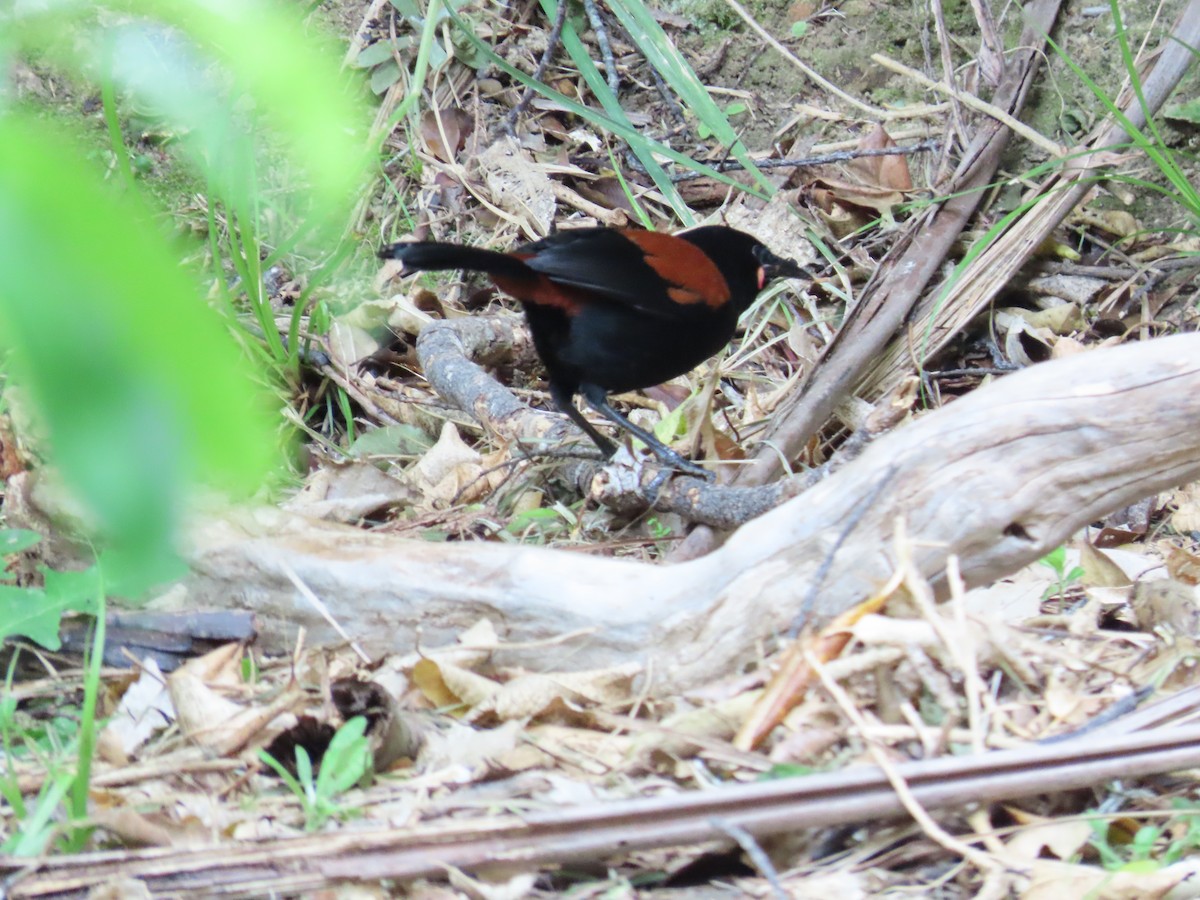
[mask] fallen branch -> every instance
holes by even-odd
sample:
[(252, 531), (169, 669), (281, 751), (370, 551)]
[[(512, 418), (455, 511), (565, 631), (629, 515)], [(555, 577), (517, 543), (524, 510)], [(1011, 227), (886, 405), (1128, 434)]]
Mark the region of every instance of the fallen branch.
[[(592, 445), (562, 414), (531, 409), (483, 368), (512, 358), (515, 348), (528, 339), (525, 330), (514, 326), (514, 319), (498, 317), (466, 317), (432, 323), (423, 328), (417, 340), (418, 358), (428, 381), (445, 401), (469, 414), (490, 434), (506, 444), (524, 444), (536, 456), (536, 448), (580, 444), (585, 455)], [(801, 478), (743, 489), (710, 483), (695, 477), (676, 477), (668, 482), (659, 477), (663, 471), (653, 463), (633, 463), (627, 453), (622, 464), (604, 466), (577, 464), (564, 475), (593, 499), (619, 512), (635, 515), (650, 509), (677, 514), (689, 521), (730, 530), (760, 515), (803, 490), (807, 482)]]
[[(894, 519), (906, 517), (918, 571), (940, 589), (946, 558), (955, 553), (969, 585), (989, 582), (1040, 558), (1094, 519), (1151, 494), (1200, 476), (1200, 335), (1183, 335), (1083, 353), (1009, 375), (876, 441), (858, 458), (805, 493), (739, 529), (720, 549), (701, 559), (674, 566), (658, 566), (528, 546), (428, 543), (320, 523), (272, 510), (201, 524), (190, 541), (194, 571), (187, 606), (240, 606), (254, 611), (269, 647), (287, 649), (299, 625), (317, 642), (337, 640), (329, 626), (302, 603), (286, 572), (288, 566), (327, 606), (346, 631), (374, 654), (447, 645), (481, 617), (491, 617), (507, 641), (534, 642), (577, 630), (585, 636), (561, 644), (501, 650), (497, 662), (537, 670), (590, 669), (642, 661), (653, 674), (652, 693), (670, 693), (709, 682), (754, 659), (761, 642), (789, 630), (818, 571), (827, 570), (813, 604), (813, 617), (823, 621), (868, 597), (892, 574)], [(829, 550), (852, 515), (862, 516), (829, 562)]]

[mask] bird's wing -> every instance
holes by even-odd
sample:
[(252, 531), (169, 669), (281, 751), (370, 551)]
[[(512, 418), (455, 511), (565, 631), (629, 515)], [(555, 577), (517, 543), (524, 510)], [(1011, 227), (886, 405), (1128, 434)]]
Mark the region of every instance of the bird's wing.
[(514, 252), (533, 270), (561, 286), (586, 290), (597, 298), (631, 307), (648, 314), (665, 318), (676, 318), (693, 306), (719, 307), (729, 300), (729, 288), (717, 266), (696, 246), (680, 238), (665, 234), (634, 229), (589, 228), (562, 232)]

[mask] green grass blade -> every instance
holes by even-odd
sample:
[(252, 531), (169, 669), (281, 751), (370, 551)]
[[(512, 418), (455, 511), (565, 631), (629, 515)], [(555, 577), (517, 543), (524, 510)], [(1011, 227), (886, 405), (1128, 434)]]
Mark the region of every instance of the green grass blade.
[(755, 179), (761, 189), (769, 196), (775, 193), (774, 187), (768, 178), (760, 171), (726, 115), (717, 105), (692, 68), (641, 0), (610, 0), (609, 7), (636, 42), (649, 61), (697, 118), (709, 129), (715, 139), (725, 146)]
[(666, 145), (646, 138), (629, 124), (618, 121), (605, 114), (572, 100), (564, 95), (534, 80), (494, 53), (491, 48), (471, 31), (469, 25), (455, 12), (449, 11), (450, 16), (472, 46), (492, 64), (520, 83), (532, 88), (538, 93), (595, 126), (610, 132), (627, 142), (635, 151), (640, 158), (645, 153), (656, 154), (716, 180), (766, 199), (762, 193), (752, 188), (748, 188), (726, 174), (701, 163)]
[[(609, 117), (632, 131), (636, 131), (604, 77), (600, 73), (574, 27), (568, 19), (564, 24), (562, 32), (562, 43), (582, 77)], [(630, 148), (679, 219), (687, 227), (695, 224), (694, 217), (679, 193), (674, 183), (655, 157), (654, 148), (642, 142), (629, 142)], [(551, 21), (556, 17), (557, 7), (555, 0), (541, 0), (542, 7)]]

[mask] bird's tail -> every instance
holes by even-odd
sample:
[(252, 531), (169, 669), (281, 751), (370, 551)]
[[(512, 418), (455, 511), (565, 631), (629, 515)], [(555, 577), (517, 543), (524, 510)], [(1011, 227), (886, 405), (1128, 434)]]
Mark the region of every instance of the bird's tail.
[(531, 274), (530, 269), (517, 257), (495, 251), (442, 242), (398, 242), (381, 248), (377, 254), (382, 258), (398, 259), (402, 262), (405, 272), (450, 270), (459, 269), (483, 272), (493, 276), (527, 277)]

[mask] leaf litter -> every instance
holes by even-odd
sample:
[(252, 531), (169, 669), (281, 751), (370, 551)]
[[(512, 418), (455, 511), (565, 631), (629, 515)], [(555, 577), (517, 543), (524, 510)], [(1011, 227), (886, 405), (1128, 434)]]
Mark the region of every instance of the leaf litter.
[[(348, 648), (308, 648), (301, 634), (291, 656), (266, 656), (252, 646), (227, 645), (164, 675), (145, 663), (134, 681), (116, 679), (93, 782), (99, 846), (183, 846), (300, 835), (313, 826), (312, 810), (256, 758), (284, 734), (317, 736), (309, 755), (317, 775), (332, 729), (365, 712), (376, 773), (330, 797), (323, 831), (490, 823), (497, 809), (521, 812), (675, 794), (895, 760), (1028, 746), (1115, 722), (1150, 704), (1148, 692), (1186, 693), (1196, 680), (1196, 488), (1194, 484), (1152, 501), (1145, 528), (1121, 551), (1098, 550), (1084, 534), (1057, 568), (1039, 564), (935, 606), (928, 586), (908, 572), (879, 605), (832, 631), (762, 659), (752, 673), (717, 673), (705, 689), (666, 698), (647, 690), (654, 677), (635, 662), (599, 671), (529, 672), (503, 666), (503, 626), (485, 615), (453, 645), (364, 662)], [(940, 812), (937, 824), (973, 849), (957, 858), (922, 820), (868, 821), (849, 815), (840, 828), (804, 830), (760, 841), (769, 869), (728, 833), (706, 843), (613, 850), (604, 868), (578, 873), (550, 864), (484, 883), (450, 867), (450, 883), (460, 895), (495, 897), (632, 891), (634, 882), (688, 885), (703, 866), (744, 895), (769, 896), (774, 879), (794, 895), (864, 896), (914, 885), (956, 896), (982, 889), (1028, 897), (1161, 895), (1193, 875), (1190, 866), (1172, 862), (1149, 875), (1105, 870), (1105, 854), (1130, 843), (1117, 810), (1161, 826), (1160, 844), (1183, 836), (1171, 800), (1195, 802), (1190, 783), (1158, 775), (1129, 795), (1119, 783), (1103, 798), (1046, 791), (1031, 799)], [(372, 528), (412, 527), (431, 536), (478, 539), (481, 520), (494, 540), (515, 517), (546, 509), (562, 527), (534, 529), (533, 537), (558, 546), (605, 545), (614, 553), (656, 559), (675, 524), (589, 507), (502, 441), (491, 443), (470, 420), (453, 419), (411, 374), (375, 366), (371, 359), (392, 337), (355, 321), (356, 312), (336, 323), (326, 346), (339, 368), (361, 367), (355, 384), (373, 404), (377, 429), (402, 429), (360, 463), (323, 459), (291, 504), (307, 514)], [(419, 162), (407, 185), (417, 196), (413, 234), (499, 245), (543, 235), (565, 215), (573, 225), (670, 216), (668, 199), (590, 128), (568, 128), (569, 114), (553, 102), (536, 101), (514, 137), (486, 142), (516, 86), (499, 82), (464, 93), (454, 62), (440, 70), (411, 146), (402, 130), (388, 139), (393, 152)], [(804, 238), (787, 205), (806, 205), (834, 239), (874, 228), (846, 257), (844, 276), (817, 280), (801, 297), (803, 309), (763, 303), (732, 352), (714, 408), (703, 413), (710, 454), (735, 460), (794, 380), (831, 341), (848, 285), (861, 283), (927, 171), (889, 155), (777, 179), (777, 198), (764, 206), (707, 178), (680, 183), (691, 203), (723, 202), (726, 222), (761, 224), (773, 249), (794, 254)], [(1118, 331), (1194, 325), (1194, 311), (1168, 283), (1143, 294), (1077, 261), (1045, 264), (1018, 299), (989, 317), (996, 343), (973, 337), (954, 350), (960, 374), (939, 381), (937, 403), (988, 379), (995, 353), (1019, 365), (1115, 339), (1092, 315), (1100, 309)], [(432, 319), (496, 310), (496, 298), (442, 285), (423, 303), (418, 290), (399, 292), (382, 311), (403, 345)], [(1081, 240), (1135, 236), (1121, 257), (1135, 278), (1174, 245), (1171, 238), (1141, 231), (1135, 218), (1111, 212), (1073, 219), (1069, 231)], [(484, 26), (506, 60), (526, 72), (546, 40), (542, 27)], [(791, 664), (808, 672), (768, 727), (750, 737), (746, 724), (760, 720), (766, 681)], [(704, 371), (645, 404), (650, 421), (702, 388)], [(517, 358), (500, 364), (524, 400), (544, 402), (535, 377)], [(644, 128), (665, 121), (655, 91), (639, 90), (629, 118)], [(383, 93), (394, 76), (378, 40), (359, 56)], [(21, 792), (35, 793), (48, 774), (37, 760), (11, 761)], [(65, 683), (55, 674), (17, 687), (23, 701), (59, 694)], [(851, 145), (868, 151), (896, 143), (878, 126)], [(567, 96), (584, 94), (567, 73), (554, 83)], [(812, 462), (837, 449), (838, 436), (826, 435)], [(394, 211), (380, 208), (381, 234), (393, 230)], [(594, 159), (572, 158), (571, 144), (588, 147)], [(630, 46), (621, 61), (643, 74)], [(443, 890), (428, 883), (415, 896)], [(462, 107), (444, 101), (457, 90)]]

